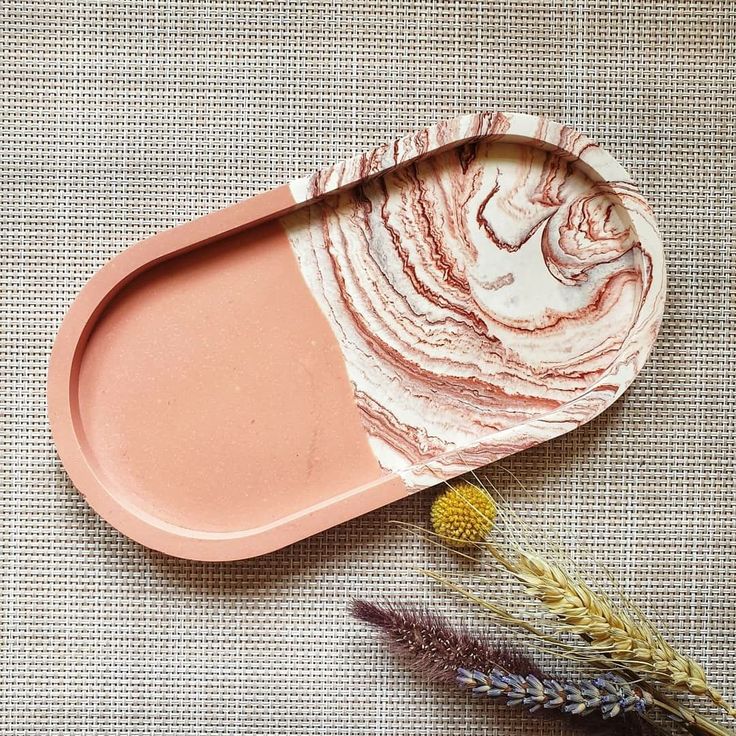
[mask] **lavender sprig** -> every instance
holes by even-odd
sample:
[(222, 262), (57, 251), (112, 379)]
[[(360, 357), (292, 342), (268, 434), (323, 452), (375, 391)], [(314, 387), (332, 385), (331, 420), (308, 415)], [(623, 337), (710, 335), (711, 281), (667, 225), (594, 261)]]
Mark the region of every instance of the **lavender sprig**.
[(495, 668), (488, 674), (478, 671), (458, 668), (457, 682), (465, 688), (471, 689), (475, 694), (504, 699), (508, 706), (523, 706), (533, 713), (541, 709), (556, 710), (567, 714), (584, 716), (596, 712), (605, 720), (630, 712), (643, 715), (653, 701), (652, 696), (637, 686), (633, 686), (621, 677), (613, 673), (606, 673), (594, 679), (580, 682), (566, 681), (560, 682), (553, 679), (541, 679), (532, 674), (524, 676)]

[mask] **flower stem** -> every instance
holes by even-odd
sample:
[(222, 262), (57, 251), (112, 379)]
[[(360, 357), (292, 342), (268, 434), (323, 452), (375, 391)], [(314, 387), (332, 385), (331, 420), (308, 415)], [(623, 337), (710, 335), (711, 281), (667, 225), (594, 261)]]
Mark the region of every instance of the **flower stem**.
[(681, 704), (659, 693), (654, 695), (653, 704), (673, 716), (677, 720), (682, 721), (688, 730), (700, 734), (706, 734), (709, 736), (736, 736), (733, 732), (725, 728)]

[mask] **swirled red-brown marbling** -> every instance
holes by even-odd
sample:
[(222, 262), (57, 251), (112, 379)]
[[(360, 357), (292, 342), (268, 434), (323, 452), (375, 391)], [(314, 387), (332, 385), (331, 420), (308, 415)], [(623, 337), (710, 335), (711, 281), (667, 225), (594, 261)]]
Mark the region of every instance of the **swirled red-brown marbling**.
[[(572, 158), (541, 147), (489, 138), (429, 156), (323, 200), (283, 219), (301, 270), (340, 342), (365, 426), (378, 459), (385, 468), (398, 472), (472, 444), (491, 433), (537, 421), (580, 395), (599, 381), (619, 352), (635, 318), (643, 291), (648, 288), (647, 273), (622, 197), (638, 197), (633, 186), (594, 182)], [(330, 171), (314, 182), (315, 190), (356, 173)], [(352, 165), (365, 177), (379, 166), (375, 157)], [(584, 150), (591, 143), (567, 133), (567, 148)], [(397, 150), (379, 150), (376, 158), (398, 157)], [(429, 142), (417, 139), (410, 144), (420, 152)]]

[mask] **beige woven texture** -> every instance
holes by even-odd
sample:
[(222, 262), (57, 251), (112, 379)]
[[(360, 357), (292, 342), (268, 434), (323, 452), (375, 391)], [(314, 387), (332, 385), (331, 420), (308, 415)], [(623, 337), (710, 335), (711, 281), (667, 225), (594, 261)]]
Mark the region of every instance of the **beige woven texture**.
[(473, 621), (477, 613), (413, 572), (415, 567), (446, 567), (447, 557), (387, 523), (391, 518), (426, 524), (432, 490), (261, 559), (228, 564), (201, 564), (167, 558), (130, 542), (96, 516), (72, 487), (55, 456), (45, 416), (44, 380), (50, 347), (64, 312), (88, 277), (110, 257), (144, 236), (262, 191), (438, 119), (482, 109), (509, 109), (547, 115), (586, 131), (628, 167), (659, 217), (667, 254), (670, 286), (665, 320), (654, 353), (632, 389), (599, 419), (573, 433), (506, 462), (531, 490), (517, 503), (579, 551), (584, 547), (622, 579), (628, 592), (658, 617), (676, 643), (703, 662), (715, 686), (736, 701), (736, 527), (733, 459), (736, 400), (734, 337), (735, 230), (734, 77), (736, 10), (728, 0), (489, 3), (485, 1), (305, 2), (3, 0), (0, 45), (4, 84), (0, 131), (2, 240), (2, 494), (0, 722), (1, 734), (420, 734), (521, 732), (522, 718), (409, 675), (345, 610), (352, 596), (430, 602), (459, 620)]

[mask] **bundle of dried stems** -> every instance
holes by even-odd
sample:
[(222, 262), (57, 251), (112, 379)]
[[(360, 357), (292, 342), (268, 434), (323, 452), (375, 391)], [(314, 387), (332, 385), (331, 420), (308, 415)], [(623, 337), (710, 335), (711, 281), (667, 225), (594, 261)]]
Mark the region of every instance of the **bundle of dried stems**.
[[(704, 697), (733, 717), (736, 711), (710, 683), (701, 665), (677, 650), (611, 580), (615, 595), (589, 582), (556, 542), (530, 526), (517, 516), (493, 486), (485, 485), (473, 475), (476, 486), (492, 504), (495, 518), (487, 518), (490, 537), (474, 545), (474, 551), (461, 551), (447, 538), (410, 525), (403, 525), (432, 543), (474, 563), (470, 577), (485, 584), (500, 572), (523, 587), (526, 594), (539, 604), (536, 609), (519, 614), (437, 571), (423, 572), (480, 606), (497, 623), (522, 631), (532, 649), (551, 653), (598, 675), (564, 682), (541, 673), (532, 661), (514, 652), (512, 664), (508, 648), (492, 646), (434, 616), (411, 609), (356, 602), (353, 612), (356, 616), (380, 629), (393, 648), (409, 655), (413, 664), (436, 679), (454, 679), (474, 691), (532, 711), (543, 710), (572, 715), (596, 714), (607, 720), (623, 715), (621, 729), (630, 729), (631, 720), (647, 723), (651, 711), (663, 713), (689, 731), (710, 736), (735, 736), (728, 730), (676, 698), (678, 692)], [(482, 516), (489, 505), (467, 501), (473, 512)]]

